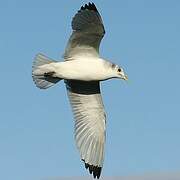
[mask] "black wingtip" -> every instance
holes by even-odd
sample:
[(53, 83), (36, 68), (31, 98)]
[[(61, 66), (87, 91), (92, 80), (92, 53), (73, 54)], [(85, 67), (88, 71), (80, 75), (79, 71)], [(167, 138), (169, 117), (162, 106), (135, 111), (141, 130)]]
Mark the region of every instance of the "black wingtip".
[(95, 179), (97, 178), (98, 180), (100, 178), (102, 167), (91, 165), (87, 163), (85, 163), (85, 160), (82, 159), (83, 162), (84, 160), (85, 166), (86, 167), (84, 168), (89, 169), (89, 173), (92, 174)]
[(98, 12), (98, 11), (94, 3), (90, 3), (89, 1), (89, 3), (84, 5), (83, 7), (82, 5), (80, 10), (87, 10), (85, 9), (96, 11), (94, 12)]

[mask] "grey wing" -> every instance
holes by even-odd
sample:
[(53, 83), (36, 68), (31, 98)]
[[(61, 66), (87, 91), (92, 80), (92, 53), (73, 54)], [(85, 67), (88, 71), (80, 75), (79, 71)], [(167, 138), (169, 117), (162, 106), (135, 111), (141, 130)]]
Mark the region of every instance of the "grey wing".
[(102, 20), (100, 15), (94, 3), (89, 3), (87, 6), (87, 3), (84, 7), (82, 6), (80, 10), (77, 12), (72, 21), (72, 26), (73, 32), (68, 42), (67, 47), (66, 47), (64, 56), (65, 60), (72, 59), (70, 58), (81, 54), (89, 54), (95, 56), (99, 56), (99, 47), (101, 40), (104, 36), (105, 32)]
[(89, 169), (90, 174), (93, 174), (94, 178), (99, 178), (100, 176), (104, 158), (105, 131), (105, 113), (100, 92), (99, 82), (92, 82), (72, 81), (66, 81), (66, 87), (68, 92), (68, 96), (72, 107), (75, 119), (75, 136), (76, 144), (80, 152), (81, 158), (84, 161), (86, 169)]

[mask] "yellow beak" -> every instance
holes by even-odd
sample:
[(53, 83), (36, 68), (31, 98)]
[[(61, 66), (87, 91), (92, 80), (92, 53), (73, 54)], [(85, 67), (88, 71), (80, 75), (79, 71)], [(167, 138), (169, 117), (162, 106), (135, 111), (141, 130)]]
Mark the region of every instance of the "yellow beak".
[(128, 76), (126, 74), (123, 79), (127, 81), (128, 80)]

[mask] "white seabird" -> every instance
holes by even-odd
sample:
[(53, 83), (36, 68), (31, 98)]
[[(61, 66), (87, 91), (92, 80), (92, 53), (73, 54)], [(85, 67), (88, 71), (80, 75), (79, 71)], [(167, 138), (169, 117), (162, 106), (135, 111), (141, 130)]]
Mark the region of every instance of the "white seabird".
[(99, 82), (107, 79), (116, 78), (127, 80), (127, 77), (121, 67), (101, 58), (99, 55), (99, 46), (105, 32), (101, 17), (94, 3), (89, 3), (82, 7), (75, 15), (72, 21), (72, 34), (65, 49), (64, 60), (63, 62), (58, 62), (48, 58), (42, 54), (38, 54), (33, 62), (32, 77), (37, 87), (44, 89), (51, 87), (59, 81), (63, 79), (65, 82), (69, 98), (75, 118), (75, 138), (77, 147), (79, 150), (81, 158), (84, 162), (85, 166), (94, 177), (99, 179), (103, 165), (104, 155), (105, 133), (106, 117), (101, 95)]

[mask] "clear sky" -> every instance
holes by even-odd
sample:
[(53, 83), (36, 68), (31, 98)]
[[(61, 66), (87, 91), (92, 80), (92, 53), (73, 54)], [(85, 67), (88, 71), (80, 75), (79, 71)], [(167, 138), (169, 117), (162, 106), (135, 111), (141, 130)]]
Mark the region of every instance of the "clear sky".
[[(102, 93), (107, 114), (107, 134), (106, 151), (103, 172), (103, 176), (121, 176), (141, 174), (155, 172), (169, 172), (180, 171), (180, 49), (180, 0), (118, 0), (111, 0), (107, 1), (96, 0), (94, 1), (102, 16), (107, 31), (101, 45), (101, 56), (123, 66), (129, 77), (129, 84), (119, 80), (110, 80), (102, 83)], [(39, 90), (33, 84), (31, 76), (31, 68), (33, 59), (36, 54), (41, 52), (55, 59), (60, 59), (71, 31), (71, 19), (80, 6), (89, 1), (71, 0), (33, 0), (29, 1), (19, 0), (1, 0), (0, 11), (0, 112), (0, 179), (12, 180), (26, 180), (39, 179), (43, 177), (74, 176), (89, 175), (79, 158), (79, 154), (75, 146), (73, 134), (73, 118), (63, 82), (47, 90)]]
[[(162, 172), (164, 173), (158, 173), (148, 174), (147, 172), (147, 174), (132, 176), (120, 176), (106, 177), (100, 178), (103, 180), (179, 180), (180, 178), (180, 173), (166, 173)], [(45, 180), (92, 180), (92, 177), (88, 176), (90, 177), (62, 177), (48, 178), (43, 179)]]

